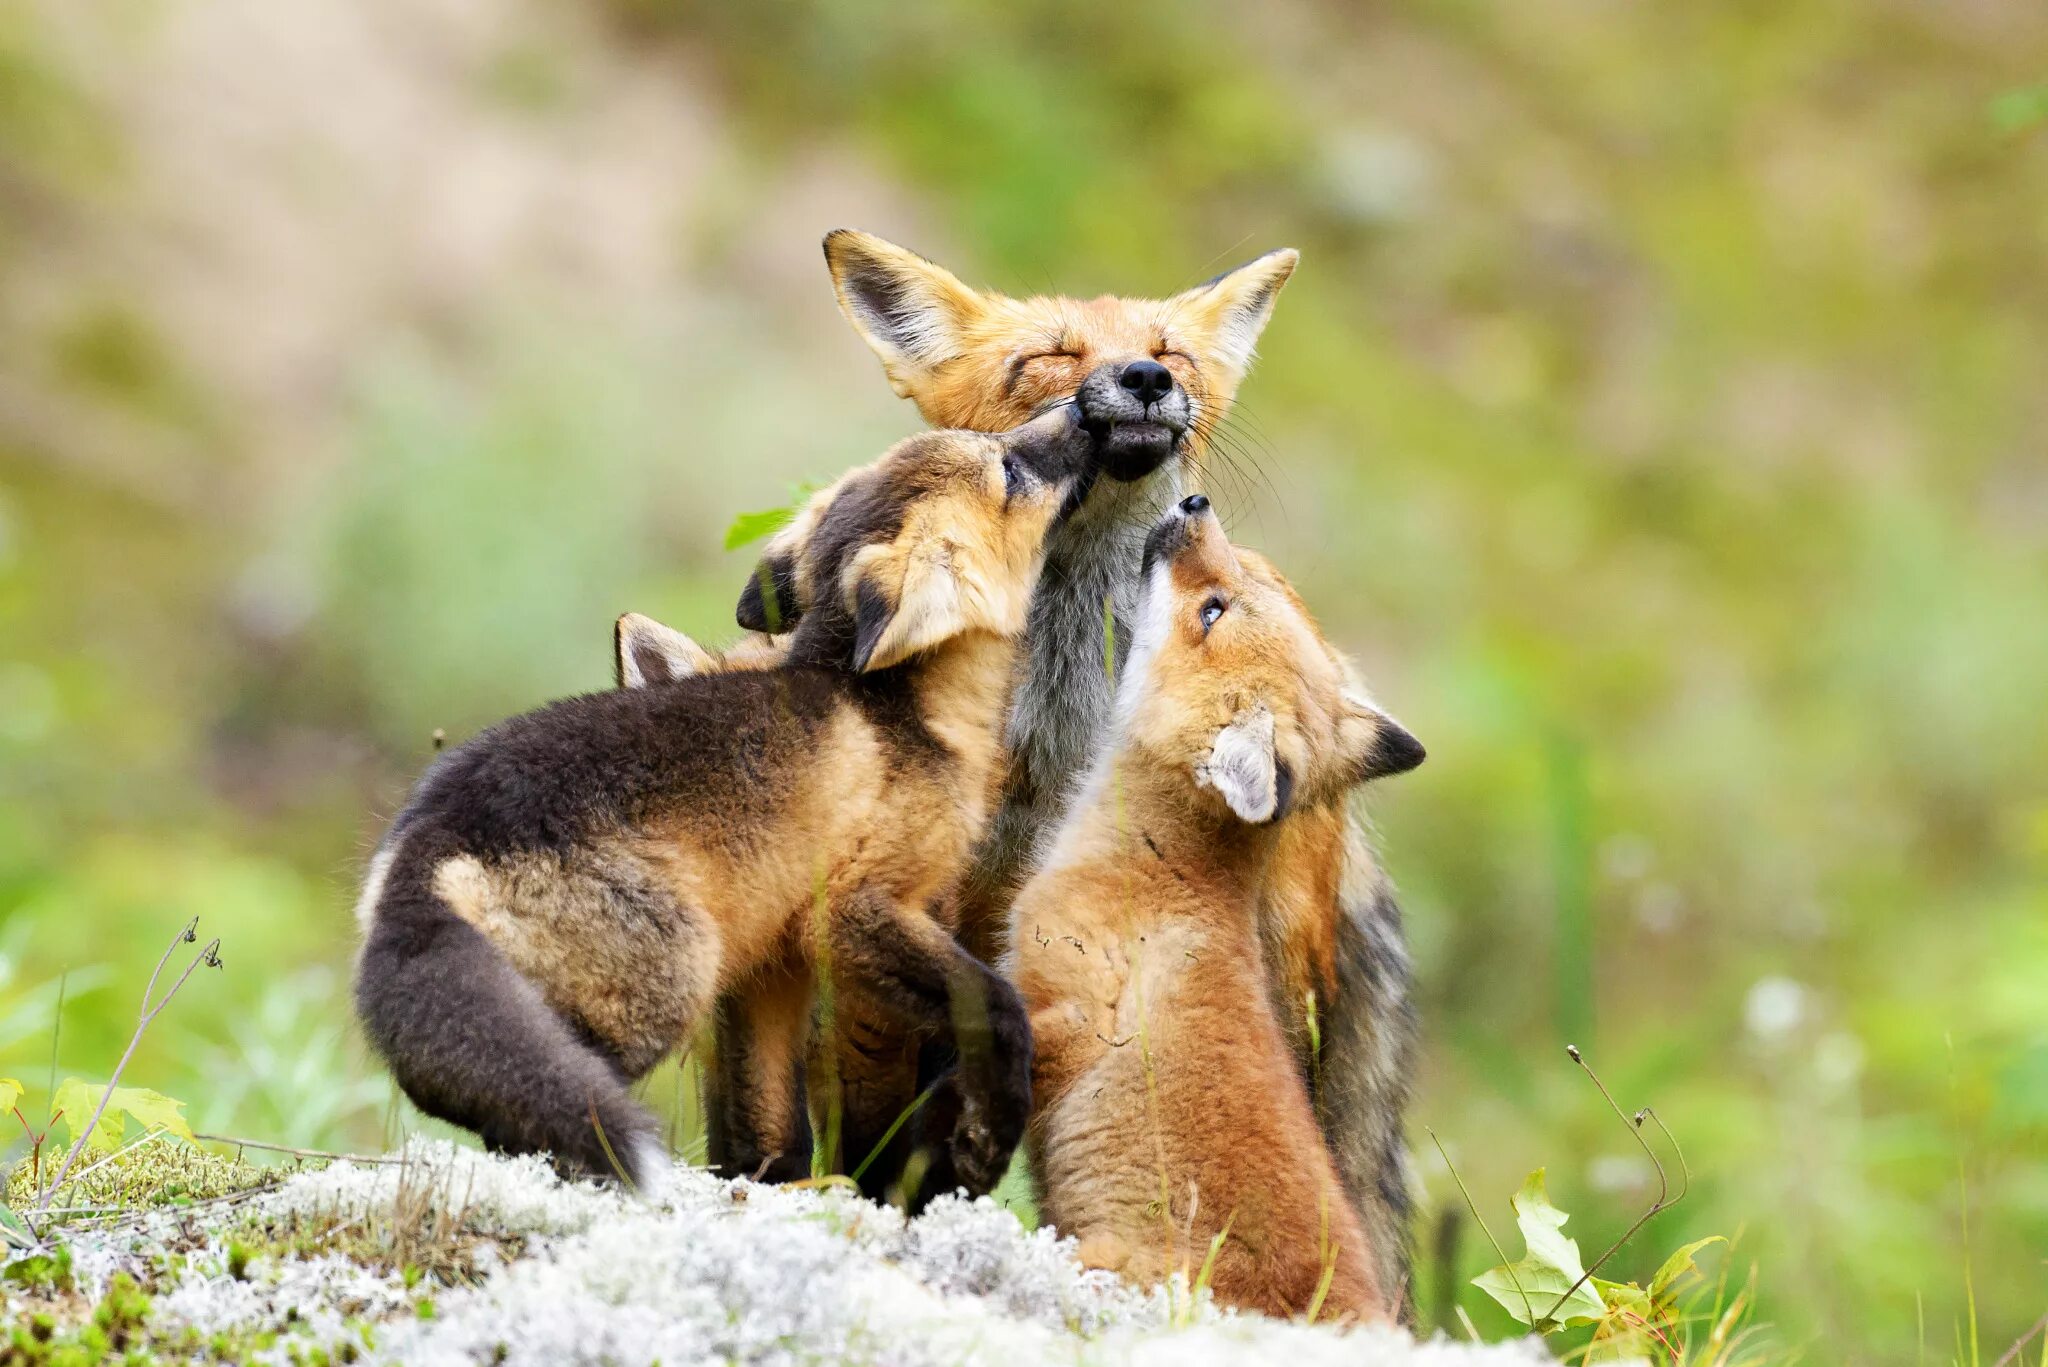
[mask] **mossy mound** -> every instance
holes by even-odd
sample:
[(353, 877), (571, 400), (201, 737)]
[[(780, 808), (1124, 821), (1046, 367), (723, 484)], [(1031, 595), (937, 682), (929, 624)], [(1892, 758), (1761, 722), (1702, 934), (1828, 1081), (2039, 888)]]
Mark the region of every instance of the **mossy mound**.
[[(214, 1199), (274, 1183), (296, 1169), (260, 1166), (235, 1157), (214, 1153), (169, 1136), (161, 1136), (113, 1155), (83, 1154), (49, 1204), (62, 1218), (92, 1214), (111, 1214)], [(5, 1204), (18, 1211), (31, 1210), (38, 1202), (38, 1176), (34, 1161), (25, 1159), (7, 1176)], [(63, 1150), (42, 1155), (41, 1178), (46, 1182), (62, 1162)]]

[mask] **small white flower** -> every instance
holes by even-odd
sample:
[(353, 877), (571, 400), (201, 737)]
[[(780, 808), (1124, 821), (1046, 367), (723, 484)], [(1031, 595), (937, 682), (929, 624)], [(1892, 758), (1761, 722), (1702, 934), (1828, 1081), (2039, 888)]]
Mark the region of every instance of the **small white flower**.
[(1782, 1039), (1800, 1026), (1807, 1017), (1809, 990), (1796, 980), (1782, 976), (1767, 976), (1754, 983), (1748, 994), (1745, 1006), (1745, 1023), (1751, 1035), (1762, 1042), (1774, 1042)]

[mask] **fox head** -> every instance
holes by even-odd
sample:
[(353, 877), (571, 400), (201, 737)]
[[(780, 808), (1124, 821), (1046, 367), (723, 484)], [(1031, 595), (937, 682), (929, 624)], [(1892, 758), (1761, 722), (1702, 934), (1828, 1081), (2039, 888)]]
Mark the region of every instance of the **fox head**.
[(787, 656), (797, 663), (845, 666), (862, 673), (886, 669), (956, 637), (979, 632), (1008, 638), (1021, 634), (1050, 533), (1082, 480), (1092, 446), (1074, 404), (1063, 404), (1012, 430), (995, 435), (951, 429), (915, 435), (816, 494), (770, 543), (738, 606), (739, 622), (755, 631), (791, 631)]
[(911, 398), (933, 426), (992, 431), (1007, 429), (1052, 403), (1074, 398), (1096, 441), (1102, 470), (1116, 480), (1140, 480), (1173, 459), (1197, 456), (1229, 409), (1277, 298), (1299, 259), (1294, 249), (1275, 250), (1168, 299), (1030, 297), (1019, 299), (971, 288), (945, 269), (909, 251), (865, 233), (841, 228), (825, 236), (824, 251), (842, 311), (881, 360), (897, 395)]
[(1120, 740), (1188, 777), (1199, 800), (1219, 803), (1244, 822), (1272, 822), (1292, 809), (1330, 802), (1360, 782), (1413, 769), (1426, 755), (1419, 741), (1355, 689), (1346, 662), (1327, 644), (1292, 586), (1260, 555), (1231, 545), (1205, 497), (1196, 493), (1168, 512), (1148, 537), (1144, 557), (1144, 596), (1118, 697)]

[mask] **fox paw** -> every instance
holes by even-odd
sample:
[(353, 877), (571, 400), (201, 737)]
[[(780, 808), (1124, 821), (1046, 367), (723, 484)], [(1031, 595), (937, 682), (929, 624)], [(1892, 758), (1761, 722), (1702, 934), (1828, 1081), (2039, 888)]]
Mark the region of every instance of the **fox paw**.
[(940, 1081), (927, 1105), (924, 1148), (931, 1160), (913, 1208), (920, 1209), (935, 1196), (962, 1189), (971, 1197), (987, 1194), (1003, 1179), (1025, 1126), (1022, 1112), (1009, 1119), (1002, 1114), (1011, 1108), (992, 1107), (982, 1099), (963, 1092), (957, 1072)]

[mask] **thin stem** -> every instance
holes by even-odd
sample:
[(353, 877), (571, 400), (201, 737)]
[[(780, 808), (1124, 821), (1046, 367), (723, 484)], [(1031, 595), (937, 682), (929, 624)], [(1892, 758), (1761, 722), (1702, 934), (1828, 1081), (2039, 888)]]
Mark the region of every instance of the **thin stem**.
[(630, 1192), (637, 1192), (637, 1185), (616, 1154), (605, 1132), (599, 1113), (594, 1094), (589, 1101), (589, 1115), (595, 1133), (605, 1157), (623, 1186)]
[(2017, 1358), (2023, 1348), (2036, 1335), (2048, 1330), (2048, 1314), (2039, 1319), (1995, 1362), (1994, 1367), (2006, 1367)]
[(196, 941), (197, 916), (176, 936), (160, 958), (148, 982), (138, 1023), (91, 1118), (79, 1132), (57, 1173), (38, 1201), (37, 1211), (46, 1209), (92, 1135), (111, 1100), (122, 1074), (149, 1026), (202, 964), (219, 967), (218, 951), (220, 943), (218, 936), (205, 945), (152, 1008), (150, 999), (164, 967), (179, 945)]
[(61, 1036), (62, 1017), (68, 988), (68, 969), (60, 974), (59, 989), (55, 1012), (52, 1019), (52, 1046), (45, 1094), (54, 1097)]
[(907, 1107), (900, 1112), (866, 1156), (849, 1175), (855, 1185), (875, 1160), (879, 1157), (910, 1117), (915, 1114), (929, 1101), (944, 1077), (933, 1080)]
[(196, 929), (199, 918), (195, 916), (183, 929), (159, 959), (146, 985), (140, 1010), (145, 1015), (149, 1013), (151, 997), (164, 967), (180, 943), (191, 943), (196, 941)]
[(1677, 1195), (1672, 1197), (1667, 1204), (1675, 1205), (1684, 1199), (1689, 1191), (1690, 1178), (1689, 1165), (1685, 1159), (1679, 1142), (1652, 1107), (1645, 1107), (1640, 1114), (1655, 1123), (1673, 1149), (1681, 1169), (1681, 1188)]
[(1526, 1291), (1520, 1283), (1512, 1263), (1484, 1220), (1443, 1145), (1432, 1129), (1424, 1128), (1437, 1148), (1475, 1221), (1489, 1240), (1515, 1288), (1523, 1300), (1528, 1321), (1533, 1329), (1536, 1322), (1532, 1304)]
[(302, 1148), (238, 1137), (201, 1133), (196, 1133), (194, 1137), (199, 1140), (302, 1157), (378, 1165), (400, 1165), (403, 1160), (386, 1156), (370, 1156)]
[(1649, 1157), (1659, 1176), (1660, 1190), (1658, 1198), (1632, 1225), (1601, 1254), (1559, 1298), (1545, 1318), (1553, 1318), (1579, 1288), (1584, 1285), (1651, 1219), (1683, 1198), (1689, 1187), (1689, 1168), (1685, 1167), (1681, 1151), (1678, 1156), (1685, 1176), (1685, 1183), (1676, 1199), (1669, 1196), (1668, 1176), (1663, 1164), (1641, 1134), (1641, 1126), (1645, 1118), (1655, 1119), (1659, 1127), (1668, 1137), (1670, 1132), (1650, 1108), (1644, 1107), (1632, 1120), (1621, 1109), (1576, 1046), (1566, 1045), (1568, 1055), (1588, 1076), (1617, 1117), (1625, 1124)]
[(1339, 1250), (1337, 1244), (1329, 1237), (1329, 1191), (1325, 1188), (1320, 1209), (1319, 1231), (1320, 1251), (1322, 1266), (1321, 1274), (1305, 1316), (1306, 1322), (1311, 1325), (1315, 1323), (1333, 1281), (1336, 1270)]

